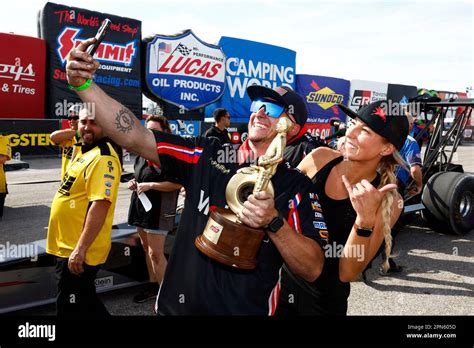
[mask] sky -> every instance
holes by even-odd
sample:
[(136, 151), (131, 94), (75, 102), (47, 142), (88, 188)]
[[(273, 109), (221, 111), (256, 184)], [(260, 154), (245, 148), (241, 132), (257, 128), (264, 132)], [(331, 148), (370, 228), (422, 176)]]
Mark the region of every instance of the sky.
[[(190, 28), (201, 40), (216, 44), (222, 35), (262, 42), (291, 49), (297, 52), (296, 61), (296, 73), (337, 77), (350, 80), (357, 79), (412, 85), (431, 89), (453, 91), (466, 91), (467, 86), (474, 88), (474, 6), (472, 0), (414, 0), (410, 1), (338, 0), (327, 1), (283, 0), (194, 0), (126, 0), (79, 0), (75, 1), (59, 0), (53, 2), (141, 20), (143, 37), (153, 34), (170, 35)], [(10, 32), (30, 36), (37, 36), (37, 14), (47, 1), (39, 0), (11, 0), (2, 3), (0, 15), (0, 32)]]

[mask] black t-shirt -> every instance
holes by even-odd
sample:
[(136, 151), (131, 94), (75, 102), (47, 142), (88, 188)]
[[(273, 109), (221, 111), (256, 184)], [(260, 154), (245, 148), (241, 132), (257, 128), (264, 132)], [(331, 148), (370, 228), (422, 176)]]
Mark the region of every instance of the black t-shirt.
[(229, 144), (231, 143), (230, 138), (230, 136), (227, 130), (228, 129), (221, 130), (217, 127), (214, 125), (206, 131), (203, 136), (208, 138), (212, 137), (217, 138), (220, 142), (222, 144)]
[[(137, 191), (132, 191), (128, 220), (128, 225), (136, 226), (148, 229), (159, 229), (160, 213), (162, 194), (173, 195), (172, 193), (165, 193), (155, 190), (149, 190), (144, 192), (152, 204), (152, 207), (150, 211), (146, 212), (141, 202), (138, 198)], [(137, 183), (170, 181), (175, 182), (177, 178), (167, 177), (162, 173), (161, 169), (151, 162), (141, 157), (137, 156), (134, 166), (134, 176), (137, 182)], [(177, 193), (173, 194), (177, 197)]]
[(319, 141), (306, 132), (295, 139), (289, 141), (284, 151), (284, 159), (286, 162), (288, 167), (297, 167), (301, 160), (313, 150), (323, 145)]
[[(249, 164), (239, 165), (226, 149), (215, 139), (202, 137), (192, 138), (184, 138), (155, 131), (156, 145), (163, 171), (172, 176), (176, 176), (186, 190), (185, 207), (157, 301), (157, 313), (165, 315), (272, 315), (276, 308), (280, 286), (279, 280), (283, 259), (274, 245), (266, 235), (257, 256), (257, 267), (253, 270), (240, 270), (218, 263), (198, 251), (194, 244), (195, 240), (203, 231), (209, 216), (209, 212), (216, 207), (226, 207), (225, 190), (228, 182), (238, 169)], [(280, 165), (272, 179), (275, 190), (275, 206), (297, 232), (317, 241), (320, 245), (325, 245), (324, 232), (325, 225), (323, 219), (315, 219), (312, 206), (318, 204), (314, 193), (310, 191), (313, 186), (309, 179), (296, 170)], [(223, 151), (227, 153), (229, 162), (222, 162)], [(248, 147), (245, 142), (241, 147)]]
[[(314, 188), (318, 196), (328, 229), (328, 244), (332, 251), (331, 256), (325, 258), (324, 266), (320, 275), (314, 282), (310, 283), (293, 274), (285, 268), (285, 272), (303, 289), (320, 301), (324, 301), (329, 314), (343, 314), (339, 309), (347, 309), (347, 302), (350, 292), (350, 282), (342, 282), (339, 278), (339, 263), (340, 255), (333, 252), (341, 250), (346, 243), (356, 219), (357, 214), (352, 205), (349, 198), (338, 200), (330, 198), (326, 193), (325, 188), (328, 177), (332, 169), (344, 159), (340, 156), (327, 163), (324, 167), (319, 170), (313, 178)], [(371, 183), (375, 188), (380, 184), (380, 176), (379, 173)]]

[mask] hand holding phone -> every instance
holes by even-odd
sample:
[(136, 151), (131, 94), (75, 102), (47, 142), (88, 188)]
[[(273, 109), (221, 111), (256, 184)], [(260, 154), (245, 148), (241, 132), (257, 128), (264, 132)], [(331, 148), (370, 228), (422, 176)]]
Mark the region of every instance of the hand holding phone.
[(86, 52), (90, 54), (93, 57), (97, 49), (105, 37), (106, 34), (110, 27), (111, 23), (110, 19), (105, 19), (102, 23), (102, 24), (95, 36), (96, 42), (87, 48)]

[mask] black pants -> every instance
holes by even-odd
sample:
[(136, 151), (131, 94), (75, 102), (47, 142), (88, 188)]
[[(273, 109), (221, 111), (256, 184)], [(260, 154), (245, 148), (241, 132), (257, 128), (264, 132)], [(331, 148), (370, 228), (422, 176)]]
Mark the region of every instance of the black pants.
[(0, 193), (0, 219), (3, 215), (3, 212), (5, 199), (6, 197), (6, 193)]
[(100, 265), (96, 266), (91, 266), (84, 264), (84, 273), (78, 276), (71, 273), (68, 267), (68, 259), (56, 257), (56, 278), (58, 290), (56, 305), (57, 305), (57, 316), (80, 317), (84, 317), (93, 318), (110, 316), (107, 310), (96, 294), (95, 281), (97, 273), (100, 269)]

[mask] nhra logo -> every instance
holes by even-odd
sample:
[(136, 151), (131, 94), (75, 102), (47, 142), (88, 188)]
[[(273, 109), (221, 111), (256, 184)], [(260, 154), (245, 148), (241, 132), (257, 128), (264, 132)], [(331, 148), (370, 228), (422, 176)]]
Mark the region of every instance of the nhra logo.
[[(113, 63), (121, 65), (130, 66), (133, 62), (137, 50), (135, 41), (132, 41), (123, 45), (103, 41), (99, 46), (94, 56), (94, 58), (103, 63)], [(65, 64), (67, 56), (71, 50), (82, 42), (86, 40), (86, 38), (80, 38), (79, 34), (83, 30), (79, 28), (65, 27), (61, 33), (57, 36), (58, 48), (56, 50), (63, 66)]]
[(372, 91), (362, 90), (355, 90), (354, 93), (351, 103), (352, 106), (358, 106), (360, 107), (369, 104), (372, 98)]
[(339, 104), (343, 102), (344, 97), (340, 94), (336, 94), (333, 90), (328, 87), (324, 87), (316, 92), (310, 92), (306, 97), (307, 103), (315, 103), (325, 110), (326, 110), (335, 105), (335, 104)]

